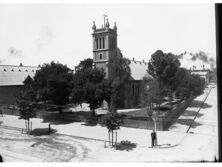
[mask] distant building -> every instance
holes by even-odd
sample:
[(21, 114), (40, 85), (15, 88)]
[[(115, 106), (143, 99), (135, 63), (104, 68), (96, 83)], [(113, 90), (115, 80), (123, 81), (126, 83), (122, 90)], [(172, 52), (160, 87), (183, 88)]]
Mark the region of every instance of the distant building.
[(194, 70), (190, 72), (192, 73), (190, 74), (196, 74), (200, 76), (200, 77), (204, 79), (205, 83), (205, 85), (208, 85), (210, 81), (210, 77), (209, 73), (210, 75), (210, 70)]
[[(97, 28), (95, 22), (93, 22), (93, 27), (92, 25), (93, 33), (92, 32), (93, 40), (93, 57), (94, 65), (96, 68), (100, 68), (104, 69), (107, 78), (111, 77), (112, 75), (112, 70), (109, 63), (110, 58), (111, 58), (116, 55), (121, 57), (123, 56), (120, 50), (117, 46), (118, 46), (117, 35), (117, 26), (115, 22), (113, 28), (110, 28), (110, 25), (107, 18), (106, 24), (101, 27), (102, 28)], [(124, 87), (119, 93), (118, 107), (121, 108), (129, 108), (138, 106), (140, 103), (140, 98), (144, 91), (143, 77), (149, 77), (147, 71), (148, 63), (144, 61), (137, 61), (133, 59), (134, 60), (130, 60), (131, 78), (130, 82), (126, 83), (125, 83)]]
[(25, 66), (7, 65), (0, 65), (0, 104), (15, 104), (16, 96), (16, 95), (22, 88), (24, 84), (23, 83), (23, 82), (27, 76), (33, 77), (38, 69), (40, 69), (40, 67), (29, 66)]
[(182, 67), (183, 67), (191, 71), (191, 74), (196, 74), (198, 75), (205, 80), (205, 83), (206, 85), (210, 83), (210, 73), (212, 73), (214, 69), (214, 64), (207, 62), (197, 58), (194, 61), (192, 58), (193, 55), (190, 53), (189, 55), (187, 52), (187, 54), (180, 58), (181, 66)]

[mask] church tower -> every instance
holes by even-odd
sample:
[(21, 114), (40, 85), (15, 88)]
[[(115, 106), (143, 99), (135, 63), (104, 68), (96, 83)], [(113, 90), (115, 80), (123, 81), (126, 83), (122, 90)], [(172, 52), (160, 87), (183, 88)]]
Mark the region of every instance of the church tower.
[(103, 68), (106, 74), (106, 78), (109, 78), (110, 74), (111, 76), (111, 71), (109, 68), (109, 59), (114, 56), (117, 50), (117, 27), (115, 22), (113, 28), (110, 28), (109, 22), (107, 18), (105, 23), (105, 17), (104, 20), (104, 24), (101, 28), (97, 28), (95, 24), (95, 22), (93, 22), (92, 31), (93, 29), (92, 37), (93, 35), (93, 58), (94, 66), (97, 68)]

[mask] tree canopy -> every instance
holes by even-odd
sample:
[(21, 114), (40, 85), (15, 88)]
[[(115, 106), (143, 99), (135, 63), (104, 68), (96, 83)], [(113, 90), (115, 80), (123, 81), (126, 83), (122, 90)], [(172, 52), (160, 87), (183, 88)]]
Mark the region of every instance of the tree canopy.
[(37, 71), (34, 77), (33, 82), (33, 86), (35, 90), (37, 93), (37, 100), (55, 104), (58, 105), (63, 105), (69, 102), (69, 97), (71, 90), (71, 81), (73, 77), (72, 71), (65, 65), (58, 63), (56, 63), (52, 61), (50, 64), (44, 64), (41, 68), (41, 69)]
[(81, 61), (79, 65), (76, 67), (78, 67), (74, 76), (72, 84), (72, 89), (71, 98), (73, 103), (76, 104), (80, 104), (84, 102), (88, 103), (90, 108), (93, 112), (95, 115), (94, 111), (96, 108), (100, 107), (102, 102), (104, 99), (105, 92), (106, 90), (104, 86), (106, 85), (105, 80), (105, 72), (101, 69), (94, 68), (92, 67), (93, 63), (92, 59), (86, 59), (82, 61)]
[(111, 57), (109, 61), (109, 65), (111, 72), (112, 75), (109, 78), (110, 87), (112, 91), (111, 92), (110, 98), (108, 102), (110, 107), (110, 111), (115, 113), (117, 102), (119, 99), (119, 94), (121, 89), (124, 89), (124, 84), (128, 81), (130, 80), (131, 75), (131, 71), (129, 66), (130, 64), (130, 60), (126, 58), (123, 58), (121, 51), (118, 49), (117, 49), (113, 57)]

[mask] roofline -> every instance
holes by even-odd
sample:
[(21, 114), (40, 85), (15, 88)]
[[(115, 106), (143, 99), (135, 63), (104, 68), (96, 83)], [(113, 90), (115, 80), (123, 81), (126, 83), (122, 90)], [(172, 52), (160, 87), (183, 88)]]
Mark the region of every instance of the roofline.
[(42, 67), (34, 66), (25, 66), (13, 65), (1, 65), (0, 63), (0, 66), (4, 66), (15, 67), (29, 67), (40, 68)]

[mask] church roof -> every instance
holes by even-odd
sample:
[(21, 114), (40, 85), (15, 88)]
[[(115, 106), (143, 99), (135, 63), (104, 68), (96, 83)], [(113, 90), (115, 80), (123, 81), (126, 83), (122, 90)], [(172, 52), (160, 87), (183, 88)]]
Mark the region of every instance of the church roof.
[(147, 62), (141, 61), (137, 61), (133, 59), (134, 60), (130, 60), (131, 64), (130, 62), (131, 75), (134, 80), (141, 80), (145, 77), (151, 77), (147, 72), (148, 64)]
[(0, 86), (8, 86), (23, 85), (23, 82), (28, 75), (31, 77), (34, 77), (36, 70), (40, 69), (39, 67), (31, 66), (25, 66), (7, 65), (0, 65)]

